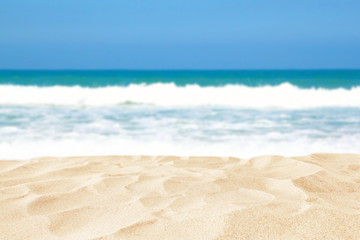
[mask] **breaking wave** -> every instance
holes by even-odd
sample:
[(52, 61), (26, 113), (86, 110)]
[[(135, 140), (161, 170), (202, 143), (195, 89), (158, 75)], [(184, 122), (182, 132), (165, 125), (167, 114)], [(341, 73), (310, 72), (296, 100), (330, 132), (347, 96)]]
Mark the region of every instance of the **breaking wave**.
[(92, 106), (105, 106), (131, 103), (155, 105), (160, 106), (224, 106), (246, 108), (302, 108), (325, 107), (360, 107), (360, 86), (349, 89), (337, 88), (339, 89), (325, 89), (319, 88), (303, 89), (287, 83), (275, 86), (250, 87), (242, 85), (229, 85), (217, 87), (210, 86), (204, 87), (197, 85), (176, 86), (174, 83), (156, 83), (154, 84), (134, 84), (124, 87), (118, 86), (94, 88), (75, 86), (70, 87), (62, 86), (45, 87), (31, 86), (0, 85), (0, 105), (39, 105)]

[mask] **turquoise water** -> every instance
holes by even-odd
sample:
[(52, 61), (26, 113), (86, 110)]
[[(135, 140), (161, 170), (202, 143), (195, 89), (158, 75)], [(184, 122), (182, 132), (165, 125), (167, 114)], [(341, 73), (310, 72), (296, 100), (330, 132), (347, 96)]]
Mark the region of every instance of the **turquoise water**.
[(207, 155), (249, 157), (264, 154), (298, 155), (316, 152), (360, 152), (360, 71), (351, 71), (332, 71), (0, 71), (0, 159), (22, 159), (47, 155), (58, 156), (75, 155), (140, 154)]
[(344, 88), (348, 89), (360, 85), (360, 70), (295, 70), (289, 71), (275, 70), (261, 71), (257, 70), (247, 71), (147, 71), (121, 71), (117, 70), (89, 71), (20, 71), (0, 70), (0, 84), (47, 86), (54, 86), (58, 85), (65, 86), (73, 86), (77, 85), (85, 87), (124, 86), (131, 84), (135, 84), (170, 83), (174, 83), (178, 86), (183, 86), (191, 84), (196, 84), (200, 86), (223, 86), (229, 84), (235, 84), (256, 87), (267, 85), (274, 86), (286, 82), (301, 88), (323, 88), (327, 89)]

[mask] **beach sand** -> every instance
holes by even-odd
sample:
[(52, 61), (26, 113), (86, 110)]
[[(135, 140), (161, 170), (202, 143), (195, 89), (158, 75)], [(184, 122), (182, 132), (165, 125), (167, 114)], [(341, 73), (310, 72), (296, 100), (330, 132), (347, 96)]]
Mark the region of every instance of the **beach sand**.
[(313, 154), (299, 157), (263, 156), (247, 159), (211, 157), (141, 156), (97, 156), (91, 157), (41, 158), (24, 161), (0, 161), (0, 240), (83, 239), (202, 239), (206, 240), (235, 239), (360, 239), (360, 155), (352, 154)]

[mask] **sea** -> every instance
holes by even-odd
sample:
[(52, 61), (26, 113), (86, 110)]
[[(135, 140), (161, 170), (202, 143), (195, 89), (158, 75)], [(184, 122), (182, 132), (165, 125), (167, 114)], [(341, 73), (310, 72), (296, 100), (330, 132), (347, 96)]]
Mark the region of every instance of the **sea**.
[(44, 156), (132, 155), (231, 156), (243, 158), (269, 154), (293, 156), (324, 152), (333, 153), (360, 153), (360, 70), (223, 70), (219, 71), (181, 70), (146, 70), (140, 71), (126, 70), (0, 70), (0, 159), (27, 159)]

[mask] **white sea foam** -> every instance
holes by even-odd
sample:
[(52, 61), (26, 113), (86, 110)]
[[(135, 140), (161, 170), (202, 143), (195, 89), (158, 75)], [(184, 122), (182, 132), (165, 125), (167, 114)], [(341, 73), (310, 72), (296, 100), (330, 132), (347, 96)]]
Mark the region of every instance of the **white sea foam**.
[(4, 85), (0, 85), (0, 105), (43, 105), (106, 106), (130, 103), (147, 104), (162, 106), (200, 106), (204, 105), (219, 106), (225, 106), (247, 108), (288, 108), (335, 107), (360, 107), (360, 86), (349, 89), (302, 89), (287, 83), (276, 86), (250, 87), (239, 85), (228, 85), (220, 87), (201, 87), (197, 85), (189, 85), (181, 87), (171, 83), (166, 84), (162, 83), (147, 85), (143, 84), (131, 85), (124, 87), (116, 86), (99, 88), (71, 87), (60, 86), (48, 87)]
[(232, 141), (207, 142), (192, 140), (186, 142), (182, 142), (157, 139), (150, 140), (146, 139), (122, 139), (117, 137), (97, 138), (88, 139), (84, 138), (80, 141), (77, 139), (69, 139), (57, 140), (53, 139), (31, 140), (19, 140), (15, 142), (4, 142), (0, 143), (0, 159), (28, 159), (33, 157), (50, 156), (77, 156), (104, 155), (179, 155), (186, 156), (190, 155), (205, 156), (232, 156), (244, 158), (252, 157), (257, 155), (276, 154), (291, 156), (302, 155), (318, 152), (341, 153), (341, 152), (354, 153), (360, 153), (360, 148), (353, 143), (360, 141), (360, 135), (347, 135), (336, 139), (332, 138), (327, 138), (315, 140), (304, 136), (300, 137), (295, 134), (292, 139), (287, 139), (279, 141), (271, 141), (272, 136), (267, 136), (263, 137), (257, 136), (248, 136)]

